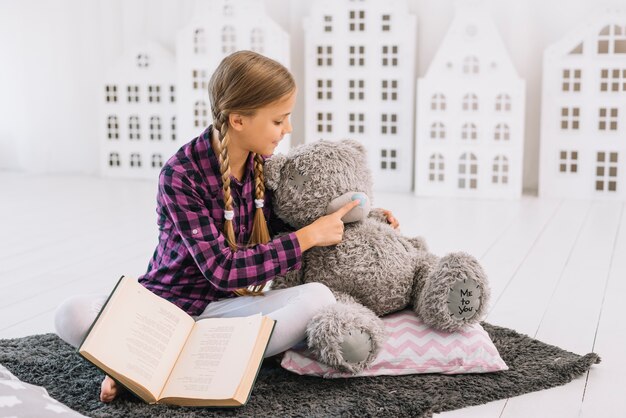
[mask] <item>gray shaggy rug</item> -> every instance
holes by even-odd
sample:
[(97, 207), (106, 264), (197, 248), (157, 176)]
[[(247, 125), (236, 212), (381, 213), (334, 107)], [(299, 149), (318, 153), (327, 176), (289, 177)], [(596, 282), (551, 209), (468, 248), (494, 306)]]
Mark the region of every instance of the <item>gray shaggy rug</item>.
[(53, 334), (38, 335), (15, 339), (0, 340), (0, 363), (24, 381), (45, 387), (50, 395), (80, 413), (93, 417), (210, 417), (225, 416), (260, 417), (306, 416), (325, 417), (333, 416), (350, 417), (386, 416), (393, 417), (428, 417), (437, 412), (461, 408), (562, 385), (583, 374), (595, 363), (599, 363), (599, 357), (593, 353), (581, 356), (541, 342), (509, 329), (482, 323), (511, 370), (487, 374), (382, 376), (345, 379), (326, 379), (296, 375), (282, 369), (275, 359), (265, 359), (248, 405), (237, 409), (188, 408), (146, 404), (126, 392), (110, 404), (102, 404), (97, 400), (103, 375), (100, 371), (83, 359), (68, 345)]

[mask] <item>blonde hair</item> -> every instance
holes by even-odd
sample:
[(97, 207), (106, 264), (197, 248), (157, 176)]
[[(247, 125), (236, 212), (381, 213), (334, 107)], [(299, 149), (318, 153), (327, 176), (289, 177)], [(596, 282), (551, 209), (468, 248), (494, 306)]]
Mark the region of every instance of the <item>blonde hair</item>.
[[(228, 134), (230, 113), (236, 113), (246, 116), (253, 116), (257, 109), (284, 98), (296, 89), (294, 78), (282, 64), (252, 51), (238, 51), (224, 58), (213, 74), (209, 82), (209, 94), (214, 128), (218, 133), (218, 140), (213, 142), (219, 159), (225, 208), (226, 211), (232, 211), (233, 202), (230, 190), (230, 163), (227, 149), (230, 139)], [(268, 243), (270, 237), (262, 207), (256, 207), (253, 225), (248, 246)], [(255, 199), (264, 199), (265, 192), (263, 166), (263, 157), (255, 153), (254, 161)], [(231, 250), (236, 251), (238, 247), (232, 221), (227, 218), (224, 222), (223, 232)], [(262, 284), (251, 289), (239, 289), (235, 291), (238, 295), (261, 294)]]

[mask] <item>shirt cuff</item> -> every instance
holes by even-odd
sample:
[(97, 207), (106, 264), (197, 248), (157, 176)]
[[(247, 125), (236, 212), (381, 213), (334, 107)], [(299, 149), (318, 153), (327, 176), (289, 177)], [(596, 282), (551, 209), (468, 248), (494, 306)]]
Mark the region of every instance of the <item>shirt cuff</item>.
[(274, 240), (278, 258), (278, 262), (280, 269), (279, 275), (283, 275), (290, 271), (300, 269), (302, 264), (302, 253), (300, 245), (295, 232), (280, 237)]

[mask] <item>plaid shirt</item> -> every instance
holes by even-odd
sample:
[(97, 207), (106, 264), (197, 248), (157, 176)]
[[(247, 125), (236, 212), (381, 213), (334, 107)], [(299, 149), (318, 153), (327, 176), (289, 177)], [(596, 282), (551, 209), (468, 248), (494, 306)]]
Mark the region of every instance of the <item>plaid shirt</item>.
[[(200, 315), (209, 303), (218, 299), (234, 296), (233, 290), (253, 285), (260, 285), (291, 270), (300, 269), (302, 256), (298, 240), (294, 232), (273, 239), (267, 243), (248, 248), (244, 247), (250, 236), (254, 218), (254, 160), (251, 153), (247, 163), (245, 173), (241, 182), (231, 176), (231, 193), (233, 200), (234, 217), (232, 221), (239, 249), (234, 252), (230, 249), (222, 232), (224, 220), (224, 205), (219, 162), (210, 144), (212, 129), (211, 125), (198, 137), (183, 146), (164, 166), (160, 172), (157, 205), (159, 241), (145, 274), (139, 277), (139, 282), (156, 294), (174, 303), (191, 315)], [(271, 235), (289, 229), (272, 213), (270, 196), (266, 191), (264, 212)]]

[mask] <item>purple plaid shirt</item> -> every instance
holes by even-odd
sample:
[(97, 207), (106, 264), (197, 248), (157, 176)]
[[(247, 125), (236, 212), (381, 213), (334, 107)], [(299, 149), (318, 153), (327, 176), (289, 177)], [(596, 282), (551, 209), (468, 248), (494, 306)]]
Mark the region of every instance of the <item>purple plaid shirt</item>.
[[(254, 220), (254, 162), (252, 153), (247, 162), (246, 170), (241, 182), (231, 176), (231, 192), (234, 212), (233, 225), (240, 250), (232, 252), (222, 232), (224, 219), (224, 207), (219, 162), (209, 143), (213, 127), (209, 127), (198, 137), (183, 146), (164, 166), (160, 172), (157, 205), (159, 241), (145, 274), (139, 277), (139, 282), (156, 294), (174, 303), (191, 315), (200, 315), (209, 303), (218, 299), (234, 296), (233, 290), (249, 286), (262, 284), (289, 271), (300, 268), (302, 256), (298, 240), (294, 232), (273, 239), (268, 243), (242, 249), (249, 238)], [(272, 213), (270, 195), (266, 192), (263, 210), (272, 236), (289, 228)]]

